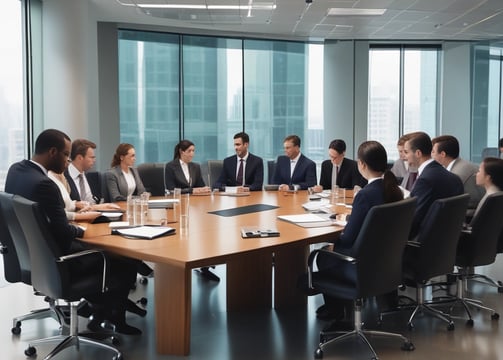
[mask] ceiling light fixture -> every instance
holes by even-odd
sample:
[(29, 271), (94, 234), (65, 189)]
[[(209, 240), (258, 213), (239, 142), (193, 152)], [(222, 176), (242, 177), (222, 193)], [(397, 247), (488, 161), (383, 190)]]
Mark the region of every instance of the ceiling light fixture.
[(276, 9), (276, 4), (272, 2), (266, 3), (258, 3), (246, 5), (226, 5), (186, 4), (176, 4), (172, 3), (170, 4), (148, 3), (125, 3), (120, 0), (117, 0), (118, 3), (125, 6), (135, 6), (142, 9), (186, 9), (219, 10), (249, 10), (247, 11), (256, 10), (272, 10)]
[(379, 16), (383, 15), (386, 11), (386, 9), (375, 9), (353, 8), (329, 8), (328, 11), (328, 15), (331, 16)]

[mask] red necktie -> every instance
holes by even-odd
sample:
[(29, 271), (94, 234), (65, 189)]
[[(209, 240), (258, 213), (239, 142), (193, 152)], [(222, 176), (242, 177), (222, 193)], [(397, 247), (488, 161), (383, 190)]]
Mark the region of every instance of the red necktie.
[(410, 172), (409, 175), (406, 185), (406, 189), (410, 191), (411, 191), (413, 187), (417, 177), (418, 173), (416, 172)]
[(240, 162), (240, 163), (236, 179), (236, 182), (238, 186), (242, 186), (243, 184), (243, 170), (244, 166), (243, 163), (244, 161), (241, 157)]

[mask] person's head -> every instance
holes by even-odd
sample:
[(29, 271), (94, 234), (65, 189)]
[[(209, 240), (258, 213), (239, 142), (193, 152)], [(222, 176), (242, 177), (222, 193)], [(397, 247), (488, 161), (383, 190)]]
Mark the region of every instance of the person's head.
[(291, 159), (294, 159), (299, 155), (300, 151), (301, 140), (299, 136), (295, 135), (289, 135), (284, 139), (283, 144), (285, 155)]
[(66, 168), (70, 158), (71, 146), (71, 139), (64, 133), (55, 129), (48, 129), (40, 133), (35, 142), (35, 146), (33, 160), (39, 163), (47, 169), (57, 173), (62, 173)]
[(133, 145), (126, 143), (121, 143), (117, 147), (111, 163), (111, 168), (119, 165), (124, 168), (133, 166), (135, 162), (136, 158), (135, 151)]
[(393, 202), (403, 199), (403, 194), (398, 185), (397, 179), (391, 171), (387, 170), (387, 154), (385, 149), (382, 144), (376, 141), (364, 141), (359, 147), (357, 152), (358, 160), (357, 159), (358, 169), (364, 178), (369, 179), (383, 176), (384, 192), (384, 199), (385, 203)]
[(235, 134), (233, 138), (234, 144), (234, 149), (238, 157), (242, 158), (246, 156), (248, 152), (249, 141), (249, 137), (247, 133), (243, 132), (238, 132), (240, 133)]
[(405, 142), (409, 139), (409, 135), (407, 134), (403, 134), (398, 140), (397, 145), (397, 149), (399, 154), (399, 158), (402, 160), (407, 161), (404, 149)]
[(195, 151), (195, 147), (194, 143), (189, 140), (182, 140), (175, 146), (174, 151), (174, 160), (179, 159), (186, 163), (190, 163), (192, 160), (194, 156)]
[(94, 166), (96, 159), (95, 152), (96, 144), (88, 140), (84, 139), (77, 139), (72, 142), (71, 155), (72, 163), (79, 171), (84, 172), (90, 169)]
[(441, 164), (445, 167), (446, 166), (455, 159), (459, 157), (459, 143), (457, 139), (453, 136), (449, 135), (442, 135), (444, 136), (439, 136), (432, 139), (432, 150), (431, 154), (432, 158)]
[(346, 149), (346, 143), (341, 139), (335, 139), (330, 142), (328, 150), (328, 154), (332, 164), (336, 165), (340, 165), (342, 162), (344, 158)]
[(409, 139), (405, 142), (404, 146), (404, 150), (406, 157), (407, 161), (411, 167), (418, 167), (424, 162), (431, 158), (432, 144), (431, 139), (426, 133), (422, 132), (415, 132), (413, 133), (409, 133)]
[(484, 186), (486, 189), (492, 185), (496, 186), (500, 191), (503, 190), (503, 159), (492, 157), (485, 157), (482, 161), (479, 167), (479, 170), (476, 175), (476, 181), (477, 185)]

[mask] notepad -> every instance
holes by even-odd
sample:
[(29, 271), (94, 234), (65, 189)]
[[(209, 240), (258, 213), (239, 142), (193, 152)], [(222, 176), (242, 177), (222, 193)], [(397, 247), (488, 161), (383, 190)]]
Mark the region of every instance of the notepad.
[(152, 226), (137, 226), (139, 227), (125, 228), (119, 228), (112, 230), (112, 234), (122, 235), (122, 236), (130, 238), (145, 239), (153, 239), (162, 236), (167, 235), (174, 234), (176, 230), (170, 227)]
[(318, 214), (306, 213), (307, 214), (287, 215), (282, 215), (278, 216), (278, 219), (290, 222), (299, 226), (304, 227), (320, 227), (331, 226), (335, 224), (328, 216), (324, 214), (322, 215)]

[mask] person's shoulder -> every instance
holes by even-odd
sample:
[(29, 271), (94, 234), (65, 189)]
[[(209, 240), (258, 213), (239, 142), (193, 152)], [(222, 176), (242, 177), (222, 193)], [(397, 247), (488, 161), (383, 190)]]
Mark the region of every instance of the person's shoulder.
[(305, 161), (309, 163), (313, 163), (314, 165), (314, 161), (309, 158), (302, 153), (301, 152), (301, 156), (300, 158), (305, 160)]
[(262, 157), (260, 157), (251, 153), (249, 153), (249, 158), (254, 160), (257, 161), (263, 161)]

